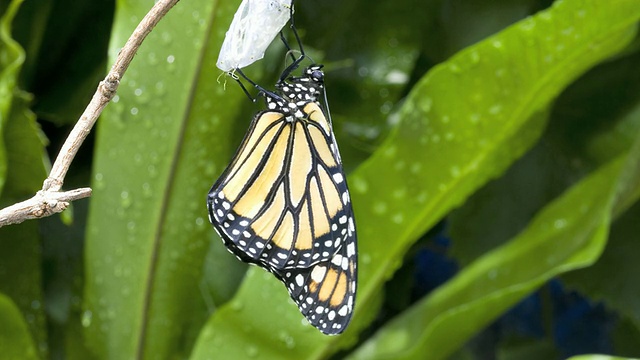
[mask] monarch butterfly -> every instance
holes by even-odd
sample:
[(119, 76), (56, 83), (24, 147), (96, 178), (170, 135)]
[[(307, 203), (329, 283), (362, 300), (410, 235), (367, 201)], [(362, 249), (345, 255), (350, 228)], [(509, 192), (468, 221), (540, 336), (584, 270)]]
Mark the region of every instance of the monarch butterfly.
[(294, 63), (285, 72), (276, 85), (276, 92), (261, 90), (266, 99), (268, 109), (257, 114), (230, 164), (210, 190), (207, 201), (210, 221), (223, 240), (227, 248), (241, 260), (267, 269), (283, 282), (301, 312), (311, 324), (325, 334), (332, 335), (342, 333), (351, 320), (356, 294), (357, 262), (356, 230), (350, 197), (330, 119), (324, 112), (318, 99), (325, 96), (322, 65), (312, 65), (306, 68), (300, 77), (288, 76), (298, 64)]

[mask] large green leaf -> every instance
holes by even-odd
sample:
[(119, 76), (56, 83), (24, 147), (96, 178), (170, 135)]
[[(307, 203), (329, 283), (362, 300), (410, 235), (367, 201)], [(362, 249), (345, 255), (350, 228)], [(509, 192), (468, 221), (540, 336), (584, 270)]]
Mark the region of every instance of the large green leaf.
[[(456, 259), (465, 264), (499, 244), (503, 243), (523, 229), (532, 215), (588, 170), (627, 150), (637, 136), (640, 125), (640, 68), (640, 52), (637, 47), (595, 68), (567, 89), (554, 105), (550, 127), (541, 142), (531, 151), (517, 162), (504, 176), (485, 187), (464, 204), (461, 210), (455, 212), (450, 223)], [(612, 224), (607, 247), (597, 263), (590, 267), (562, 275), (561, 281), (570, 289), (578, 291), (592, 300), (603, 301), (608, 310), (612, 310), (636, 324), (636, 329), (640, 329), (640, 303), (636, 293), (640, 290), (635, 280), (640, 269), (633, 259), (640, 249), (636, 236), (639, 230), (637, 218), (640, 208), (637, 204)], [(639, 345), (637, 331), (628, 331), (617, 322), (616, 340), (634, 339), (628, 343)], [(617, 342), (614, 346), (617, 354), (633, 354), (639, 351), (624, 350)], [(616, 214), (620, 213), (630, 204), (622, 204)]]
[[(489, 179), (498, 176), (536, 140), (544, 124), (544, 109), (559, 92), (587, 69), (620, 50), (633, 38), (640, 10), (636, 0), (620, 0), (608, 3), (575, 0), (557, 2), (551, 9), (524, 20), (496, 35), (468, 48), (434, 69), (416, 85), (397, 116), (400, 122), (382, 147), (349, 177), (358, 226), (360, 245), (360, 269), (359, 292), (354, 320), (344, 336), (325, 337), (304, 323), (281, 285), (259, 269), (251, 269), (235, 299), (212, 317), (198, 341), (191, 359), (232, 358), (251, 356), (263, 358), (324, 358), (349, 344), (375, 314), (376, 305), (380, 300), (378, 292), (384, 282), (396, 269), (408, 247), (427, 229)], [(603, 226), (596, 235), (602, 237)]]
[[(168, 358), (187, 354), (203, 323), (213, 309), (208, 287), (212, 283), (202, 275), (212, 268), (203, 264), (210, 246), (222, 247), (222, 243), (214, 234), (207, 219), (205, 198), (210, 186), (229, 160), (235, 139), (234, 119), (245, 96), (235, 87), (226, 90), (216, 79), (221, 72), (215, 68), (215, 61), (226, 29), (238, 2), (225, 2), (196, 0), (179, 2), (146, 39), (120, 85), (117, 96), (98, 124), (93, 179), (86, 248), (86, 276), (83, 324), (86, 328), (86, 338), (98, 357), (108, 359), (139, 358)], [(112, 60), (143, 15), (148, 11), (153, 2), (138, 0), (118, 2), (110, 50)], [(214, 260), (230, 265), (213, 267), (224, 270), (209, 276), (226, 277), (228, 272), (242, 271), (242, 267), (232, 256), (219, 256)]]
[[(10, 24), (21, 2), (13, 0), (1, 21), (0, 35), (2, 39), (0, 84), (0, 169), (7, 169), (6, 173), (0, 170), (0, 184), (4, 184), (0, 198), (0, 209), (33, 196), (40, 187), (46, 175), (44, 157), (44, 142), (34, 116), (29, 110), (28, 105), (31, 98), (16, 88), (16, 79), (19, 74), (24, 58), (23, 50), (10, 37)], [(47, 352), (46, 329), (41, 284), (41, 260), (40, 239), (37, 222), (31, 221), (24, 223), (0, 228), (0, 292), (7, 296), (19, 308), (22, 321), (26, 323), (30, 332), (29, 338), (35, 340), (36, 348), (44, 358)]]
[[(640, 66), (640, 52), (637, 48), (635, 53), (626, 53), (600, 65), (588, 72), (561, 94), (550, 112), (550, 125), (541, 141), (515, 164), (500, 178), (490, 183), (477, 192), (450, 216), (450, 235), (454, 240), (451, 254), (459, 263), (466, 264), (492, 248), (503, 243), (523, 229), (529, 219), (549, 201), (557, 196), (569, 186), (602, 163), (628, 150), (640, 127)], [(584, 278), (590, 283), (595, 273), (591, 273)]]
[(601, 258), (594, 266), (580, 271), (565, 275), (563, 279), (568, 288), (577, 290), (595, 300), (602, 301), (611, 309), (615, 310), (621, 315), (627, 317), (640, 331), (640, 300), (637, 295), (640, 289), (636, 281), (640, 269), (636, 257), (640, 250), (640, 243), (637, 237), (640, 226), (638, 219), (640, 215), (640, 203), (636, 205), (621, 217), (612, 227), (610, 237), (610, 245), (606, 249)]
[(580, 356), (575, 356), (568, 359), (569, 360), (635, 360), (638, 358), (630, 358), (613, 356), (605, 355), (578, 355)]
[[(609, 245), (598, 262), (592, 267), (563, 276), (563, 280), (567, 287), (577, 290), (593, 299), (603, 301), (608, 308), (616, 310), (620, 314), (636, 325), (636, 331), (640, 330), (640, 300), (637, 295), (640, 289), (636, 279), (640, 269), (634, 255), (640, 251), (640, 244), (637, 240), (637, 235), (640, 230), (640, 224), (637, 220), (640, 215), (640, 206), (636, 203), (630, 210), (623, 214), (612, 226)], [(640, 92), (640, 69), (637, 65), (640, 60), (640, 50), (623, 62), (617, 61), (618, 67), (628, 66), (630, 70), (617, 84), (611, 84), (616, 91), (613, 98), (618, 102), (631, 98), (634, 102), (622, 108), (620, 120), (611, 125), (611, 118), (614, 109), (610, 106), (607, 112), (597, 112), (609, 126), (605, 131), (594, 131), (593, 139), (584, 146), (592, 157), (601, 158), (608, 153), (614, 153), (626, 149), (633, 136), (637, 135), (640, 128)], [(602, 92), (606, 92), (610, 84), (605, 84)], [(608, 73), (615, 74), (612, 68)], [(623, 77), (620, 72), (617, 77)], [(623, 211), (627, 206), (621, 206)]]
[(23, 360), (40, 359), (33, 340), (29, 333), (27, 325), (22, 315), (19, 310), (10, 298), (0, 294), (0, 321), (2, 325), (0, 328), (0, 349), (2, 349), (2, 355), (3, 359), (12, 360)]
[[(28, 324), (31, 335), (37, 342), (38, 348), (44, 356), (47, 351), (43, 296), (42, 292), (41, 255), (40, 235), (37, 221), (28, 221), (23, 223), (0, 228), (0, 293), (4, 293), (17, 304)], [(28, 109), (24, 99), (19, 96), (14, 98), (5, 134), (5, 141), (8, 151), (8, 176), (0, 203), (0, 207), (7, 206), (33, 196), (39, 189), (46, 175), (43, 159), (43, 142), (33, 114)]]
[(632, 185), (637, 188), (640, 183), (640, 177), (628, 177), (629, 172), (633, 172), (640, 158), (640, 146), (636, 146), (632, 153), (612, 162), (575, 186), (543, 210), (524, 231), (506, 245), (499, 248), (478, 259), (445, 285), (387, 325), (361, 348), (353, 359), (409, 359), (420, 358), (424, 353), (435, 359), (444, 358), (462, 344), (474, 333), (552, 277), (561, 273), (593, 264), (599, 257), (606, 244), (611, 219), (614, 211), (617, 192), (621, 186)]

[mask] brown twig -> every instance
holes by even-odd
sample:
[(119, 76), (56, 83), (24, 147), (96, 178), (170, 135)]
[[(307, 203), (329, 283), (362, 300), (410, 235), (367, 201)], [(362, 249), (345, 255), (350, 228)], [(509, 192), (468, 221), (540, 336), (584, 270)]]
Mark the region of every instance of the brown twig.
[(66, 192), (60, 192), (66, 174), (73, 159), (101, 113), (106, 106), (113, 97), (125, 72), (143, 41), (156, 25), (179, 0), (159, 0), (151, 9), (136, 28), (124, 46), (120, 51), (111, 69), (103, 81), (101, 81), (92, 99), (64, 143), (59, 153), (48, 177), (44, 182), (42, 190), (30, 199), (0, 210), (0, 227), (10, 224), (22, 223), (24, 220), (44, 217), (63, 211), (69, 205), (68, 201), (89, 197), (91, 193), (91, 188), (83, 188)]

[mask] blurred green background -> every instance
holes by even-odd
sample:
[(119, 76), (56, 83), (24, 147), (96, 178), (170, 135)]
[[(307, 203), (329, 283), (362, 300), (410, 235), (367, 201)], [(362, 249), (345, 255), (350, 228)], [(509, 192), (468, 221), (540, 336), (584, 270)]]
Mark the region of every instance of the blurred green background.
[[(63, 215), (0, 228), (0, 359), (540, 359), (599, 353), (624, 357), (640, 357), (639, 234), (640, 124), (640, 42), (637, 34), (640, 0), (501, 0), (297, 1), (295, 19), (308, 55), (324, 65), (329, 105), (352, 194), (359, 236), (359, 287), (354, 319), (345, 334), (328, 338), (306, 324), (282, 285), (264, 270), (243, 265), (227, 252), (207, 220), (205, 196), (230, 159), (253, 116), (264, 104), (249, 102), (234, 82), (215, 67), (218, 51), (239, 1), (181, 0), (144, 42), (113, 99), (72, 164), (63, 189), (92, 186), (92, 198), (75, 202)], [(0, 207), (31, 197), (41, 186), (53, 158), (130, 33), (154, 3), (150, 1), (1, 0), (0, 9)], [(284, 46), (274, 41), (264, 59), (246, 70), (251, 78), (269, 89), (285, 66)], [(610, 358), (592, 355), (580, 359)]]

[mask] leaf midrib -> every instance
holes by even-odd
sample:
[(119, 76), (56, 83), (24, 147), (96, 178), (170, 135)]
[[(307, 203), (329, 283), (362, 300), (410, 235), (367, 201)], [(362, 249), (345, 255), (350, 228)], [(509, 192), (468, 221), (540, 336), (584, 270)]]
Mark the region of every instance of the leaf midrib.
[(153, 246), (145, 290), (141, 314), (141, 325), (138, 336), (136, 354), (136, 359), (140, 360), (144, 359), (146, 344), (146, 338), (148, 330), (150, 317), (150, 309), (158, 265), (158, 259), (160, 252), (163, 226), (166, 222), (168, 211), (168, 205), (170, 200), (176, 177), (176, 171), (178, 167), (178, 161), (184, 148), (185, 135), (186, 129), (190, 119), (196, 92), (200, 79), (204, 62), (212, 32), (218, 1), (214, 0), (210, 14), (210, 20), (207, 27), (198, 59), (191, 78), (189, 92), (186, 100), (178, 136), (171, 161), (168, 174), (168, 180), (164, 188), (159, 217), (155, 227), (153, 239)]

